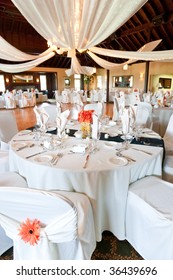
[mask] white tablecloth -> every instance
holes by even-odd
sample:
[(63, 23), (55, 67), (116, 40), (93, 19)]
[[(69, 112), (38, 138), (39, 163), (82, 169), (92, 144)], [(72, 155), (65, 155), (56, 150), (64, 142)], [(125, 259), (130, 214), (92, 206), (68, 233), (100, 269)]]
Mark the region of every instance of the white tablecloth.
[[(62, 149), (63, 157), (59, 159), (56, 166), (51, 166), (49, 162), (38, 162), (38, 156), (34, 156), (28, 159), (24, 158), (37, 152), (43, 151), (43, 147), (35, 146), (31, 148), (27, 148), (17, 152), (16, 149), (16, 142), (12, 141), (9, 154), (10, 160), (10, 170), (18, 172), (27, 179), (29, 187), (48, 190), (60, 190), (73, 191), (87, 194), (91, 202), (94, 213), (96, 237), (97, 241), (101, 240), (103, 230), (110, 230), (119, 240), (125, 240), (125, 219), (126, 201), (129, 184), (144, 176), (153, 174), (161, 177), (162, 167), (161, 169), (163, 149), (159, 147), (132, 145), (130, 147), (137, 147), (140, 149), (152, 152), (152, 155), (137, 151), (131, 148), (123, 152), (137, 161), (135, 162), (130, 162), (126, 165), (122, 166), (115, 165), (112, 161), (115, 157), (115, 142), (111, 142), (99, 141), (98, 145), (99, 151), (91, 154), (86, 168), (84, 170), (83, 165), (87, 154), (69, 153), (70, 149), (75, 145), (81, 143), (81, 140), (71, 137), (64, 140)], [(25, 140), (33, 138), (32, 134), (21, 136), (15, 136), (14, 139)], [(48, 151), (42, 154), (50, 156), (58, 151)], [(21, 141), (17, 143), (23, 143)]]

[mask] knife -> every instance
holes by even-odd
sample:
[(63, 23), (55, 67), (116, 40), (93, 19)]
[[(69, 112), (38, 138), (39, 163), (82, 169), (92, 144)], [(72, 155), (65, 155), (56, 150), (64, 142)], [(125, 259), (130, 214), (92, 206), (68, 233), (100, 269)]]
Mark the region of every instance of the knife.
[(43, 152), (39, 152), (25, 157), (27, 159), (32, 157), (46, 152), (47, 151), (41, 151)]
[(148, 154), (149, 155), (153, 155), (151, 154), (153, 153), (149, 152), (139, 149), (132, 147), (132, 149), (138, 151)]
[(20, 151), (26, 148), (30, 148), (34, 146), (34, 144), (29, 144), (31, 145), (26, 145), (17, 149), (16, 151)]
[(87, 166), (87, 163), (89, 159), (89, 153), (86, 157), (83, 167), (84, 168), (88, 167)]

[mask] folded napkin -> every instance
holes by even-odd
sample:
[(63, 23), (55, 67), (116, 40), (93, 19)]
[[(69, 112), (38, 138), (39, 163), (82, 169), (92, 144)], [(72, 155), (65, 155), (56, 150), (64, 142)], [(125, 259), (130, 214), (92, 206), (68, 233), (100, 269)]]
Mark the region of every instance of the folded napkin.
[(162, 137), (158, 134), (154, 132), (151, 133), (143, 132), (140, 134), (140, 137), (149, 138), (153, 138), (162, 139)]
[(136, 119), (136, 107), (138, 106), (134, 106), (130, 105), (129, 110), (129, 122), (130, 128), (132, 131), (135, 125)]
[(70, 114), (70, 110), (67, 110), (61, 113), (58, 112), (57, 115), (56, 119), (57, 129), (57, 134), (59, 138), (63, 138), (64, 135), (65, 137), (65, 128), (68, 121), (68, 118)]
[(75, 145), (77, 146), (73, 146), (71, 150), (73, 153), (85, 153), (86, 149), (86, 146), (84, 145)]
[(99, 118), (94, 112), (92, 116), (93, 121), (92, 128), (92, 139), (98, 139), (99, 129)]
[(104, 107), (104, 102), (102, 101), (97, 103), (98, 109), (98, 116), (100, 119), (103, 115)]
[(157, 133), (152, 130), (147, 128), (143, 128), (139, 136), (140, 137), (153, 138), (162, 139), (162, 137)]
[(114, 98), (113, 113), (112, 121), (113, 119), (113, 121), (117, 121), (119, 118), (119, 107), (118, 100), (115, 96)]
[(39, 126), (41, 130), (46, 131), (48, 120), (49, 119), (49, 115), (47, 113), (44, 109), (45, 108), (39, 109), (38, 108), (36, 105), (34, 108), (34, 110), (36, 117), (37, 125)]
[(121, 114), (122, 128), (123, 134), (125, 134), (129, 133), (130, 124), (129, 111), (128, 109), (124, 108), (122, 115)]

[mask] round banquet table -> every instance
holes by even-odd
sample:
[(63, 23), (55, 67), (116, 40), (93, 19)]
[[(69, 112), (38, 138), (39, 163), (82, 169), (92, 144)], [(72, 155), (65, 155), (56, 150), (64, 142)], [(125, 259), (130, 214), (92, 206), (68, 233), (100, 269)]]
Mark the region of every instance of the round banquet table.
[[(162, 176), (162, 169), (163, 147), (158, 147), (130, 144), (130, 148), (122, 152), (126, 157), (128, 156), (135, 161), (127, 161), (127, 158), (118, 158), (116, 155), (117, 142), (99, 140), (97, 144), (97, 151), (93, 153), (85, 152), (86, 153), (71, 152), (71, 149), (82, 144), (87, 146), (89, 142), (71, 137), (64, 139), (62, 145), (55, 150), (51, 151), (45, 151), (39, 141), (34, 141), (32, 133), (21, 135), (19, 132), (11, 141), (9, 154), (10, 170), (18, 172), (22, 176), (26, 178), (29, 187), (46, 190), (59, 190), (72, 191), (86, 194), (89, 198), (93, 209), (96, 237), (97, 241), (101, 241), (103, 231), (107, 230), (111, 232), (120, 240), (125, 240), (125, 220), (126, 202), (129, 184), (145, 176), (152, 175)], [(58, 159), (56, 165), (52, 165), (50, 161), (53, 156), (61, 151), (63, 156)], [(16, 150), (22, 145), (26, 145), (26, 143), (34, 143), (34, 147), (27, 147), (19, 151)], [(83, 168), (87, 153), (89, 156), (86, 168)], [(40, 152), (39, 156), (34, 154)], [(25, 157), (32, 155), (29, 159)], [(136, 148), (140, 150), (132, 149)]]

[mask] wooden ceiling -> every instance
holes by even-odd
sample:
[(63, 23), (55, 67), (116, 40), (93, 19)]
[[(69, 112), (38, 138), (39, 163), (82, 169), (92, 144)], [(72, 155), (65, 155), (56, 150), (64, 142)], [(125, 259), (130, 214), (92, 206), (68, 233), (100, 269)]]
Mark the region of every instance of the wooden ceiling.
[[(118, 50), (136, 51), (145, 44), (151, 41), (162, 39), (162, 41), (155, 50), (169, 50), (173, 49), (173, 0), (148, 0), (146, 4), (133, 16), (128, 21), (105, 40), (98, 45), (97, 46), (99, 47)], [(0, 35), (7, 41), (20, 50), (29, 54), (39, 54), (47, 49), (47, 43), (45, 39), (37, 33), (33, 27), (29, 24), (10, 0), (0, 0)], [(59, 55), (58, 54), (38, 66), (43, 67), (70, 68), (70, 64), (71, 60), (65, 56)], [(86, 53), (82, 54), (76, 53), (81, 65), (88, 66), (99, 67)], [(106, 60), (116, 63), (121, 63), (125, 61), (118, 58), (109, 58)], [(12, 63), (10, 62), (4, 61), (0, 59), (0, 63)]]

